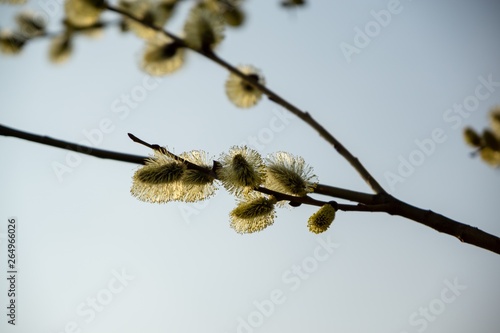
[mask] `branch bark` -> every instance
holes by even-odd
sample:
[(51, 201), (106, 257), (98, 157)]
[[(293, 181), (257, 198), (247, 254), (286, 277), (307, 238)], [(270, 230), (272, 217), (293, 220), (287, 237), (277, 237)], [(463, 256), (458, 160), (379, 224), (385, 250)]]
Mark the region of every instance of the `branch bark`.
[[(392, 215), (400, 216), (419, 223), (438, 231), (455, 237), (463, 242), (500, 254), (500, 238), (494, 235), (485, 232), (475, 227), (467, 225), (432, 211), (419, 208), (403, 202), (388, 194), (368, 194), (322, 184), (318, 184), (314, 193), (342, 199), (359, 203), (357, 205), (337, 204), (338, 209), (344, 211), (373, 212), (382, 212)], [(14, 137), (29, 141), (73, 151), (100, 158), (144, 165), (148, 157), (121, 153), (88, 147), (44, 136), (33, 134), (10, 128), (0, 124), (0, 135)], [(328, 201), (322, 201), (309, 197), (295, 197), (279, 194), (282, 200), (290, 200), (306, 204), (318, 206), (328, 203)], [(279, 195), (265, 188), (264, 193)]]

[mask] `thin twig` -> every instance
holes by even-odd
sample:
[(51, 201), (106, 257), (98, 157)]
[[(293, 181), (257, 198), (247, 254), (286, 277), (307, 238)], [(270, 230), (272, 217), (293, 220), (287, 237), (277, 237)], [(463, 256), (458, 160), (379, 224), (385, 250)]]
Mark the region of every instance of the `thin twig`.
[(11, 128), (0, 124), (0, 135), (14, 137), (51, 146), (68, 150), (100, 158), (132, 163), (144, 165), (149, 157), (138, 156), (130, 154), (120, 153), (94, 148), (60, 140), (51, 138), (51, 137), (28, 133)]
[(130, 133), (128, 133), (129, 138), (133, 141), (141, 144), (145, 146), (161, 153), (167, 155), (173, 159), (186, 165), (188, 169), (196, 170), (206, 174), (212, 178), (217, 179), (217, 174), (216, 176), (215, 170), (206, 168), (207, 167), (200, 166), (185, 159), (169, 151), (164, 147), (157, 144), (150, 144)]

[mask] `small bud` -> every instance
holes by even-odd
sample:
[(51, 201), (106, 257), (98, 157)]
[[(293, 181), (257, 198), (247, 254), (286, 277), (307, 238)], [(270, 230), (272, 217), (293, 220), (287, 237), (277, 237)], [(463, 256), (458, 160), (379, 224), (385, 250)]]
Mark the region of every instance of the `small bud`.
[(464, 129), (464, 134), (463, 132), (465, 142), (471, 146), (474, 147), (480, 147), (481, 145), (481, 137), (477, 134), (475, 130), (469, 127)]
[(50, 44), (49, 55), (49, 59), (52, 63), (59, 64), (67, 61), (71, 55), (73, 48), (72, 44), (71, 35), (67, 33), (65, 33), (52, 39)]
[(485, 147), (480, 150), (480, 155), (483, 161), (490, 165), (491, 166), (496, 168), (500, 167), (500, 151), (496, 151), (488, 147)]
[(21, 34), (7, 30), (2, 30), (4, 31), (0, 31), (0, 52), (12, 55), (20, 53), (22, 49), (26, 42), (26, 38), (24, 38)]
[(311, 232), (318, 234), (323, 232), (327, 230), (333, 221), (335, 217), (336, 212), (332, 205), (328, 204), (325, 204), (315, 213), (309, 218), (308, 223), (308, 227)]
[(491, 148), (491, 149), (496, 151), (500, 151), (500, 143), (499, 141), (491, 130), (487, 129), (486, 128), (483, 132), (482, 139), (485, 147)]
[(245, 14), (240, 8), (236, 7), (233, 7), (229, 9), (224, 11), (223, 14), (224, 19), (227, 25), (234, 27), (240, 27), (243, 23), (245, 20)]
[(144, 71), (153, 76), (160, 76), (172, 73), (181, 67), (184, 62), (185, 56), (185, 50), (176, 43), (167, 38), (158, 36), (156, 40), (149, 43), (146, 48), (142, 57), (142, 61), (141, 66)]

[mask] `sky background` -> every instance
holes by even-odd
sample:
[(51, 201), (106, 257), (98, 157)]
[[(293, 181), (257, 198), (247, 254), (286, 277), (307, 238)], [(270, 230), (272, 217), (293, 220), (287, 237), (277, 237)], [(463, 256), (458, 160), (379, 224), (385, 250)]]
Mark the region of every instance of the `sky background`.
[[(131, 178), (137, 165), (72, 154), (67, 151), (12, 138), (0, 137), (1, 166), (0, 181), (0, 268), (6, 276), (6, 220), (13, 215), (18, 218), (18, 310), (16, 327), (6, 324), (7, 280), (0, 279), (2, 306), (1, 332), (237, 332), (243, 333), (292, 332), (497, 332), (500, 325), (500, 257), (408, 220), (383, 214), (339, 212), (330, 230), (318, 236), (307, 231), (307, 218), (317, 210), (309, 206), (279, 210), (274, 225), (257, 234), (239, 235), (230, 228), (228, 215), (236, 201), (222, 189), (209, 201), (196, 204), (172, 203), (159, 205), (140, 202), (130, 195)], [(499, 214), (500, 172), (469, 156), (470, 149), (462, 142), (462, 127), (469, 125), (481, 131), (487, 125), (488, 110), (500, 102), (499, 84), (466, 115), (451, 118), (448, 110), (471, 99), (482, 78), (500, 82), (499, 1), (400, 1), (398, 12), (348, 61), (341, 48), (342, 42), (355, 46), (356, 30), (375, 25), (372, 11), (378, 12), (394, 5), (391, 1), (342, 2), (338, 1), (311, 1), (306, 8), (285, 12), (276, 1), (245, 0), (246, 22), (243, 28), (229, 30), (217, 53), (232, 64), (251, 64), (262, 70), (269, 87), (316, 118), (357, 156), (388, 191), (410, 204), (432, 210), (500, 236)], [(85, 133), (94, 133), (103, 121), (112, 124), (95, 143), (98, 148), (144, 155), (151, 151), (127, 139), (128, 131), (147, 141), (167, 146), (177, 153), (194, 149), (206, 150), (215, 158), (232, 146), (255, 140), (262, 155), (282, 150), (301, 156), (312, 166), (321, 183), (368, 192), (369, 188), (343, 159), (308, 126), (265, 98), (253, 109), (239, 110), (226, 99), (224, 85), (228, 72), (198, 55), (189, 53), (185, 66), (179, 71), (156, 82), (141, 71), (138, 64), (144, 41), (111, 27), (99, 38), (77, 37), (72, 58), (58, 67), (48, 61), (48, 40), (35, 40), (17, 57), (0, 56), (0, 124), (72, 142), (85, 140)], [(401, 160), (419, 155), (417, 142), (428, 142), (435, 130), (442, 133), (440, 142), (402, 181), (390, 186), (386, 174), (397, 174)], [(29, 8), (47, 13), (50, 31), (59, 31), (62, 10), (55, 0), (30, 1)], [(114, 112), (123, 95), (147, 91), (127, 114)], [(192, 0), (184, 2), (166, 28), (175, 33), (180, 31)], [(12, 17), (19, 7), (0, 6), (0, 27), (14, 26)], [(58, 163), (67, 164), (70, 160), (71, 172), (58, 177), (52, 167)], [(115, 21), (116, 15), (109, 13), (102, 18)]]

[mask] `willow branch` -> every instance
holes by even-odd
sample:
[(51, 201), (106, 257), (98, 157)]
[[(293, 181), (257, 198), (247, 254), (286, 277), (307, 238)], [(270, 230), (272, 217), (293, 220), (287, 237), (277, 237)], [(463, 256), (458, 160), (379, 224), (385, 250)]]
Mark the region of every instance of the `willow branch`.
[(411, 205), (394, 198), (393, 197), (392, 203), (386, 212), (392, 215), (398, 215), (417, 222), (443, 233), (454, 236), (462, 242), (474, 245), (487, 250), (500, 254), (500, 238), (485, 232), (476, 227), (470, 226), (429, 210), (425, 210)]
[[(454, 220), (429, 210), (425, 210), (405, 203), (389, 195), (374, 195), (318, 184), (315, 193), (332, 196), (354, 201), (360, 200), (358, 205), (337, 204), (337, 209), (345, 211), (374, 212), (382, 212), (392, 215), (401, 216), (419, 223), (438, 231), (455, 237), (463, 242), (500, 254), (500, 238), (485, 232), (479, 229)], [(28, 133), (0, 125), (0, 135), (9, 136), (77, 152), (95, 157), (138, 164), (145, 164), (148, 157), (119, 153), (88, 147), (43, 136)], [(285, 194), (262, 188), (261, 192), (277, 196), (282, 200), (287, 200), (317, 206), (321, 206), (332, 201), (321, 201), (308, 196), (302, 197), (289, 196)]]
[[(128, 133), (129, 138), (133, 141), (163, 154), (167, 155), (173, 159), (186, 165), (188, 169), (193, 169), (206, 174), (212, 178), (217, 179), (217, 174), (216, 176), (215, 170), (206, 168), (198, 165), (187, 160), (169, 151), (165, 148), (157, 144), (150, 144), (130, 133)], [(218, 164), (214, 161), (214, 166)]]
[(345, 189), (331, 186), (322, 184), (317, 184), (314, 190), (314, 193), (319, 194), (326, 195), (337, 198), (340, 198), (351, 201), (365, 204), (370, 205), (379, 203), (383, 201), (381, 196), (366, 193), (355, 191)]
[(125, 11), (108, 4), (105, 6), (109, 10), (124, 16), (159, 32), (163, 33), (182, 46), (188, 48), (197, 53), (207, 58), (241, 78), (267, 96), (271, 100), (289, 111), (304, 121), (319, 133), (319, 135), (332, 145), (337, 152), (348, 161), (351, 165), (367, 183), (375, 193), (387, 193), (382, 187), (355, 156), (330, 133), (307, 112), (301, 110), (286, 100), (270, 89), (255, 80), (253, 80), (236, 68), (209, 50), (201, 50), (192, 48), (187, 45), (184, 40), (162, 28), (146, 22)]
[(51, 138), (51, 137), (28, 133), (26, 132), (17, 130), (0, 124), (0, 135), (5, 136), (9, 136), (19, 138), (25, 140), (72, 151), (100, 158), (132, 163), (139, 164), (145, 164), (148, 158), (141, 156), (115, 152), (94, 148), (73, 143)]

